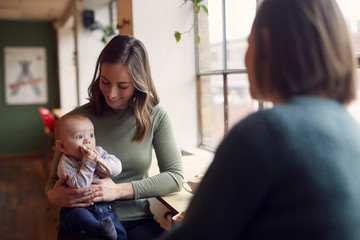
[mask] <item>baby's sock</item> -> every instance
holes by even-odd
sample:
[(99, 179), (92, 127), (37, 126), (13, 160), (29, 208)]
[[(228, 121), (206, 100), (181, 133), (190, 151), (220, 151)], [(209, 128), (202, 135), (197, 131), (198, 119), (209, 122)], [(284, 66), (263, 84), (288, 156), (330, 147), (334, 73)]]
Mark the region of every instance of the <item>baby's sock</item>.
[(106, 217), (101, 221), (100, 226), (102, 233), (106, 239), (112, 240), (116, 240), (117, 238), (117, 233), (112, 221), (111, 217)]

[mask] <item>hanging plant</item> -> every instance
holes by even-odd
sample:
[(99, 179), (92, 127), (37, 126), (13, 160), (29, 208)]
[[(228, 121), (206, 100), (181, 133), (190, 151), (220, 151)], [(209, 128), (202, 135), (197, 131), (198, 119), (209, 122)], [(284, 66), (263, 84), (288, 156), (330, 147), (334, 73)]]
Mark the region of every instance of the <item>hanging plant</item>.
[[(204, 12), (208, 15), (208, 10), (206, 6), (200, 3), (204, 0), (184, 0), (183, 6), (184, 5), (189, 2), (192, 2), (192, 5), (194, 10), (194, 14), (195, 16), (199, 14), (199, 13), (202, 8)], [(190, 32), (194, 27), (195, 22), (193, 24), (187, 31), (183, 32), (175, 31), (174, 36), (176, 40), (176, 42), (178, 42), (180, 41), (183, 34), (190, 33)], [(200, 44), (200, 37), (201, 36), (197, 35), (197, 43)]]
[(113, 36), (118, 34), (118, 31), (116, 27), (112, 24), (111, 24), (104, 26), (98, 22), (95, 22), (95, 23), (91, 25), (90, 30), (92, 31), (97, 30), (101, 30), (103, 33), (103, 37), (102, 35), (101, 42), (103, 42), (105, 44), (109, 43), (108, 42)]
[(113, 24), (109, 24), (109, 25), (102, 27), (101, 28), (102, 32), (103, 30), (103, 35), (101, 41), (105, 44), (109, 43), (108, 42), (113, 36), (118, 34), (118, 30), (116, 28)]

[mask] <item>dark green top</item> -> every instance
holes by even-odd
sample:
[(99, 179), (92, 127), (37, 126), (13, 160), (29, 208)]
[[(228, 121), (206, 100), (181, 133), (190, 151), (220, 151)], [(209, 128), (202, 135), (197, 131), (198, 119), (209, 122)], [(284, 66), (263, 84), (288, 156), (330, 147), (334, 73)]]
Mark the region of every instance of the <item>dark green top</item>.
[(358, 124), (338, 102), (326, 99), (303, 97), (298, 97), (285, 104), (276, 105), (274, 108), (257, 112), (237, 124), (230, 132), (218, 148), (213, 162), (201, 183), (188, 209), (182, 226), (173, 232), (167, 239), (175, 240), (180, 239), (253, 239), (262, 240), (266, 239), (317, 240), (360, 240), (360, 129)]
[[(108, 153), (116, 156), (122, 163), (123, 170), (120, 175), (112, 178), (115, 183), (130, 182), (133, 184), (135, 195), (135, 200), (119, 200), (111, 203), (113, 209), (121, 221), (135, 220), (145, 218), (152, 218), (147, 197), (161, 196), (181, 189), (183, 178), (181, 156), (180, 151), (176, 144), (170, 120), (165, 110), (161, 106), (156, 106), (152, 115), (152, 127), (146, 139), (141, 143), (137, 143), (131, 142), (136, 127), (134, 114), (129, 110), (117, 110), (113, 113), (109, 112), (100, 117), (94, 116), (88, 109), (81, 107), (75, 110), (84, 114), (90, 118), (94, 125), (95, 129), (96, 144), (106, 149)], [(56, 152), (54, 159), (53, 169), (49, 180), (46, 187), (46, 191), (52, 188), (58, 178), (56, 174), (56, 167), (60, 157), (61, 153)], [(160, 170), (160, 174), (151, 177), (147, 177), (148, 172), (152, 159), (152, 152), (154, 148)]]

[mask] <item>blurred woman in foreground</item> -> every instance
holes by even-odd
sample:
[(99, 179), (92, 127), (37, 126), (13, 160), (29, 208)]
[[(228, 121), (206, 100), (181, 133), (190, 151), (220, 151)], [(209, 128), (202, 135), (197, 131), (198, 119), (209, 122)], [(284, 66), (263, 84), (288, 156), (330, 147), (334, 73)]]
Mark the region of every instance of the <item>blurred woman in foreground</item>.
[(229, 133), (218, 148), (213, 162), (203, 179), (188, 209), (181, 225), (162, 239), (302, 239), (313, 240), (334, 239), (360, 239), (360, 129), (358, 124), (348, 113), (344, 106), (356, 97), (354, 58), (349, 33), (344, 19), (335, 0), (264, 0), (257, 13), (248, 41), (249, 45), (245, 59), (250, 85), (250, 92), (254, 99), (273, 102), (274, 108), (257, 112), (238, 123)]

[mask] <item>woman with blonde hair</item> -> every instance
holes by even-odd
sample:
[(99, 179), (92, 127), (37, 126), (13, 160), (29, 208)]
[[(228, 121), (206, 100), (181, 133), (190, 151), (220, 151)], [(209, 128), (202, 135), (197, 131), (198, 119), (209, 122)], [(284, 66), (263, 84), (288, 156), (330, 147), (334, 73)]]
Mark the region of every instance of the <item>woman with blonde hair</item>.
[(335, 0), (264, 0), (258, 9), (248, 41), (248, 48), (245, 59), (252, 97), (259, 100), (274, 102), (274, 108), (259, 111), (249, 116), (234, 126), (217, 149), (213, 162), (202, 180), (181, 224), (171, 233), (160, 239), (258, 239), (355, 240), (360, 238), (360, 126), (350, 115), (344, 106), (355, 98), (355, 82), (354, 59), (350, 38), (345, 21)]
[[(164, 230), (155, 220), (150, 210), (147, 198), (159, 196), (180, 190), (183, 178), (182, 171), (181, 155), (175, 141), (170, 120), (165, 110), (159, 104), (159, 100), (151, 76), (147, 53), (144, 45), (138, 40), (129, 36), (120, 35), (113, 38), (102, 51), (97, 61), (94, 77), (89, 89), (89, 103), (74, 110), (87, 116), (94, 124), (97, 143), (122, 160), (123, 171), (120, 175), (110, 178), (105, 176), (101, 179), (95, 179), (89, 188), (81, 189), (72, 189), (65, 186), (66, 175), (58, 179), (56, 175), (56, 168), (60, 155), (56, 151), (52, 173), (46, 187), (47, 196), (53, 204), (65, 207), (80, 207), (89, 206), (96, 202), (108, 201), (124, 227), (129, 240), (154, 239), (160, 235)], [(151, 177), (147, 177), (152, 158), (152, 149), (154, 149), (160, 170), (160, 174)]]

